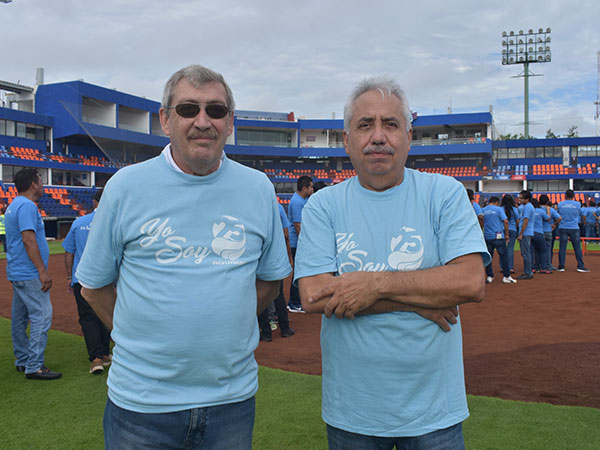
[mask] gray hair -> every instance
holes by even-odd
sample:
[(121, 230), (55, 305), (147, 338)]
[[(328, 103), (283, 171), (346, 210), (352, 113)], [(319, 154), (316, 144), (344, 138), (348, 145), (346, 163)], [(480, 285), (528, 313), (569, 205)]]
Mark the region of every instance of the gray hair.
[(407, 132), (412, 128), (412, 116), (406, 96), (402, 89), (393, 79), (384, 77), (373, 77), (366, 78), (358, 84), (346, 102), (344, 109), (344, 130), (348, 135), (350, 128), (350, 124), (354, 111), (354, 106), (357, 99), (363, 94), (370, 91), (375, 90), (379, 91), (383, 95), (394, 95), (401, 101), (402, 107), (402, 115), (403, 115)]
[(221, 83), (225, 89), (227, 100), (227, 106), (231, 112), (235, 109), (235, 104), (232, 92), (221, 74), (213, 71), (201, 65), (192, 65), (179, 70), (170, 77), (166, 84), (163, 92), (162, 107), (170, 106), (173, 91), (176, 85), (183, 79), (188, 80), (193, 86), (197, 88), (204, 84), (213, 83)]

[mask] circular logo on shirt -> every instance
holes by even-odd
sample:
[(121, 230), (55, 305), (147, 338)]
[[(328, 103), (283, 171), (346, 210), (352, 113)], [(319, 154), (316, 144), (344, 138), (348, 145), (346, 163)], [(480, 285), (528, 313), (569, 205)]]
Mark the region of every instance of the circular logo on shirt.
[(213, 224), (212, 232), (214, 238), (211, 244), (212, 250), (218, 255), (231, 261), (236, 260), (244, 254), (246, 242), (245, 226), (236, 218), (231, 216), (223, 215), (221, 220)]
[(398, 236), (392, 238), (390, 246), (391, 252), (388, 257), (388, 263), (394, 270), (402, 271), (417, 270), (421, 265), (423, 260), (424, 250), (421, 236), (417, 234), (415, 229), (407, 227), (402, 227)]

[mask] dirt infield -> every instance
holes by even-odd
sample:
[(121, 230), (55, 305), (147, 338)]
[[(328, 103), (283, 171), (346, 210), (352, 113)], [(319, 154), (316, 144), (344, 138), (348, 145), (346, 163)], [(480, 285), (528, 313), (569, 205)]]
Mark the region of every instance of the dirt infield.
[[(574, 256), (567, 255), (567, 272), (548, 275), (536, 275), (533, 280), (521, 281), (516, 285), (503, 285), (497, 272), (495, 282), (486, 286), (485, 300), (479, 304), (468, 304), (461, 307), (464, 341), (464, 354), (467, 390), (471, 394), (566, 405), (600, 407), (600, 255), (586, 256), (586, 264), (592, 273), (576, 273)], [(291, 319), (297, 335), (286, 339), (280, 338), (277, 331), (273, 333), (273, 342), (260, 344), (255, 356), (261, 365), (310, 374), (321, 374), (319, 340), (320, 316), (292, 313)], [(50, 257), (50, 271), (54, 281), (51, 296), (54, 308), (53, 328), (81, 335), (74, 298), (66, 293), (66, 282), (62, 254)], [(5, 277), (6, 260), (1, 260), (0, 291), (4, 300), (0, 302), (0, 316), (10, 317), (11, 288)], [(517, 274), (521, 268), (520, 254), (515, 254)]]

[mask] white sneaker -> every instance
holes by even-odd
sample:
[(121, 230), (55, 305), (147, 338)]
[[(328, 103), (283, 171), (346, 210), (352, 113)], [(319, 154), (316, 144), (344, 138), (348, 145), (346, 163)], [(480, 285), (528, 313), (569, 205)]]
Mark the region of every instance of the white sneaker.
[(509, 284), (514, 283), (512, 284), (517, 283), (517, 280), (514, 279), (510, 276), (506, 277), (503, 277), (502, 282), (505, 283)]
[(577, 268), (577, 272), (584, 273), (588, 273), (591, 271), (586, 268)]
[(493, 282), (493, 277), (488, 276), (486, 279), (486, 283), (488, 283), (489, 284)]

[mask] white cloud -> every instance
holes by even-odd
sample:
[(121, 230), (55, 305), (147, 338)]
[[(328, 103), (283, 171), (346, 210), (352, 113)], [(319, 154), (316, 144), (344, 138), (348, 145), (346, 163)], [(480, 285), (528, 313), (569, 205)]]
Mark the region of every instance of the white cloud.
[(523, 67), (500, 65), (501, 31), (551, 26), (553, 60), (550, 64), (532, 65), (531, 70), (544, 76), (530, 78), (532, 133), (543, 136), (548, 128), (565, 133), (569, 119), (579, 127), (580, 135), (591, 135), (596, 131), (593, 118), (596, 95), (596, 53), (600, 48), (597, 20), (600, 15), (600, 3), (586, 0), (553, 0), (546, 2), (507, 0), (503, 3), (460, 0), (445, 3), (381, 1), (374, 3), (335, 0), (327, 2), (312, 0), (293, 3), (272, 0), (204, 2), (177, 0), (166, 2), (133, 0), (125, 2), (110, 0), (101, 2), (18, 0), (0, 6), (4, 40), (1, 79), (33, 85), (36, 67), (46, 68), (46, 83), (79, 79), (159, 101), (163, 84), (172, 72), (190, 63), (200, 63), (223, 73), (233, 89), (239, 108), (289, 112), (308, 117), (341, 117), (343, 105), (354, 84), (367, 75), (392, 74), (407, 91), (412, 108), (422, 114), (443, 113), (451, 103), (454, 111), (485, 111), (493, 104), (495, 120), (513, 133), (522, 131), (523, 80), (515, 77)]

